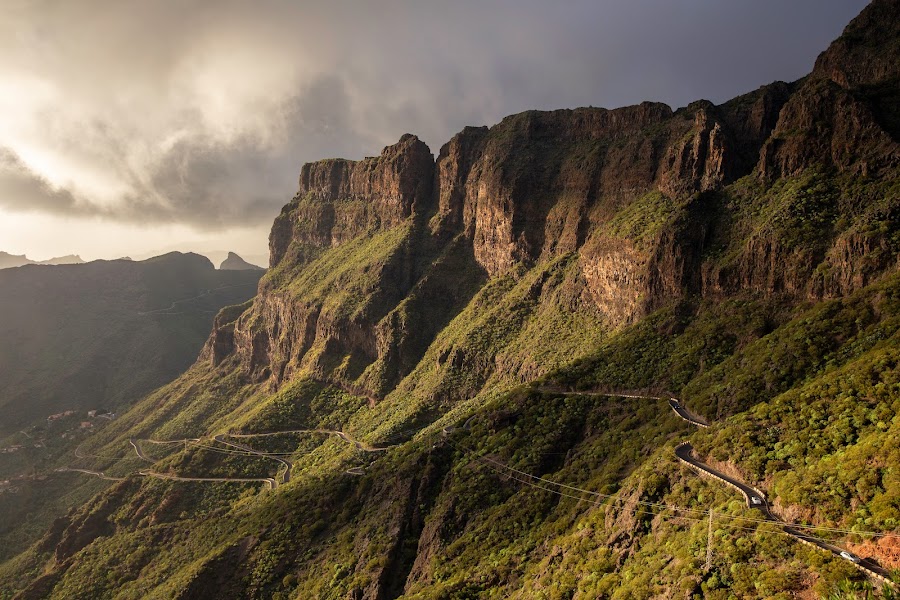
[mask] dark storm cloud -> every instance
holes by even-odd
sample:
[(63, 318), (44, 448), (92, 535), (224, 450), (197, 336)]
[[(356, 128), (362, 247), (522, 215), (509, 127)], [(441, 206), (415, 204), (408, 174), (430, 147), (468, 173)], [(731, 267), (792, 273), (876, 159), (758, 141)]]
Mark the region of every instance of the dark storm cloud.
[(656, 99), (678, 107), (701, 97), (720, 102), (776, 79), (793, 80), (808, 72), (816, 55), (866, 3), (859, 0), (730, 1), (712, 0), (545, 1), (521, 0), (426, 2), (387, 0), (376, 2), (264, 0), (256, 3), (203, 0), (181, 2), (14, 0), (0, 19), (0, 130), (5, 132), (0, 160), (0, 208), (98, 216), (129, 222), (178, 222), (209, 229), (269, 222), (294, 191), (300, 163), (324, 157), (372, 155), (407, 131), (418, 134), (435, 150), (466, 124), (492, 124), (508, 114), (532, 108), (547, 109), (588, 105), (612, 107)]

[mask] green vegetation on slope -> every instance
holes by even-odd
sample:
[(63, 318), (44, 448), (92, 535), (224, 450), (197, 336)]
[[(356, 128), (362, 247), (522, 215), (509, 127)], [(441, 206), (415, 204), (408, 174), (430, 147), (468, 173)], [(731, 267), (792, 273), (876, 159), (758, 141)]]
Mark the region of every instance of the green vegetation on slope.
[[(118, 597), (173, 597), (181, 590), (200, 590), (204, 581), (216, 581), (219, 589), (250, 597), (343, 598), (376, 585), (417, 598), (488, 597), (552, 598), (747, 597), (787, 597), (811, 587), (826, 595), (841, 581), (861, 577), (850, 565), (796, 543), (768, 525), (737, 519), (748, 514), (741, 498), (726, 488), (700, 479), (673, 459), (674, 444), (686, 437), (719, 460), (734, 463), (769, 492), (770, 499), (815, 524), (888, 531), (896, 529), (895, 478), (889, 451), (897, 393), (890, 356), (897, 352), (892, 303), (900, 290), (896, 276), (847, 299), (816, 306), (790, 317), (752, 301), (729, 307), (700, 305), (692, 311), (670, 309), (607, 338), (596, 357), (561, 370), (540, 386), (589, 377), (596, 387), (653, 387), (653, 373), (678, 373), (677, 379), (659, 381), (688, 390), (717, 369), (727, 368), (737, 391), (769, 368), (754, 358), (761, 348), (780, 346), (828, 315), (879, 310), (847, 331), (833, 329), (841, 340), (825, 361), (797, 362), (806, 367), (788, 372), (778, 385), (789, 391), (698, 433), (658, 401), (615, 399), (592, 395), (563, 396), (535, 389), (515, 389), (481, 405), (469, 426), (443, 436), (439, 422), (400, 447), (372, 457), (332, 438), (256, 439), (253, 446), (273, 452), (297, 449), (295, 482), (271, 493), (240, 484), (145, 482), (138, 497), (103, 521), (118, 533), (85, 546), (50, 596), (76, 598), (107, 592)], [(313, 427), (340, 420), (371, 431), (395, 418), (391, 411), (337, 400), (340, 392), (309, 381), (296, 383), (262, 403), (266, 408), (245, 416), (239, 429), (264, 431), (286, 414), (293, 425)], [(668, 344), (674, 360), (628, 363), (636, 340), (645, 348)], [(715, 509), (713, 569), (704, 570), (707, 530), (704, 510)], [(160, 464), (180, 469), (197, 468), (195, 450)], [(106, 498), (132, 498), (135, 484), (123, 482), (106, 493)], [(612, 496), (615, 500), (543, 483), (516, 472)], [(887, 460), (873, 475), (861, 472), (874, 455)], [(682, 507), (697, 513), (645, 507), (637, 501)], [(632, 376), (610, 381), (598, 365), (619, 364), (608, 372)], [(82, 587), (94, 572), (108, 572), (107, 581)], [(231, 456), (215, 468), (236, 468), (239, 459)], [(106, 506), (101, 498), (85, 509), (90, 515)], [(145, 547), (168, 548), (157, 557), (142, 551)], [(345, 473), (350, 466), (363, 466), (362, 477)], [(235, 570), (224, 567), (235, 559), (242, 566)], [(819, 448), (810, 461), (804, 448)], [(176, 534), (189, 522), (191, 535)], [(793, 472), (809, 483), (797, 486)], [(863, 341), (877, 330), (876, 341)]]
[[(31, 586), (25, 597), (105, 597), (394, 598), (518, 598), (789, 597), (812, 590), (824, 596), (842, 581), (860, 582), (862, 575), (847, 563), (798, 544), (770, 525), (739, 519), (748, 514), (740, 496), (683, 468), (672, 455), (675, 444), (688, 437), (700, 452), (763, 488), (785, 518), (857, 531), (827, 536), (889, 562), (890, 555), (859, 532), (897, 530), (895, 427), (898, 275), (889, 275), (851, 295), (817, 302), (816, 290), (785, 285), (805, 269), (842, 270), (839, 260), (828, 263), (811, 235), (816, 228), (828, 239), (855, 236), (878, 211), (868, 205), (831, 213), (855, 184), (863, 195), (886, 192), (881, 208), (893, 206), (890, 187), (810, 173), (765, 189), (748, 180), (683, 205), (653, 193), (611, 217), (610, 234), (639, 238), (650, 248), (683, 226), (688, 212), (710, 207), (713, 230), (703, 252), (705, 273), (727, 273), (753, 260), (753, 243), (801, 250), (774, 291), (755, 284), (735, 293), (670, 297), (632, 324), (612, 327), (592, 303), (577, 253), (557, 255), (486, 281), (463, 238), (439, 241), (413, 220), (388, 231), (373, 231), (272, 271), (255, 306), (226, 315), (253, 333), (271, 324), (263, 311), (289, 309), (317, 314), (316, 331), (330, 331), (301, 352), (289, 344), (268, 348), (283, 380), (246, 371), (245, 358), (234, 353), (215, 366), (204, 360), (176, 381), (154, 393), (83, 445), (92, 468), (125, 478), (64, 519), (33, 548), (2, 566), (0, 582), (12, 590)], [(256, 450), (286, 454), (293, 464), (292, 481), (269, 492), (262, 484), (158, 481), (141, 477), (128, 440), (201, 438), (201, 442), (146, 448), (154, 471), (182, 476), (273, 477), (282, 469), (276, 461), (233, 451), (212, 438), (223, 433), (261, 433), (291, 429), (329, 430), (243, 439)], [(659, 401), (608, 398), (591, 392), (635, 391), (671, 392), (715, 423), (698, 433)], [(712, 568), (704, 569), (709, 509), (715, 511)], [(892, 224), (877, 233), (877, 247), (891, 256)], [(362, 448), (330, 432), (341, 430)], [(869, 275), (884, 271), (876, 260)]]

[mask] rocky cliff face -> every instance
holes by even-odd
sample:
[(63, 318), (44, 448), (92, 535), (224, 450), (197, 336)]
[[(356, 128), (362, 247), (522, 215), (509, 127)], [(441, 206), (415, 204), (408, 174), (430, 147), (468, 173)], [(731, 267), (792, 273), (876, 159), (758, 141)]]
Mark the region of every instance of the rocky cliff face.
[(432, 176), (434, 168), (433, 158), (427, 146), (413, 135), (407, 134), (397, 144), (385, 148), (380, 156), (357, 161), (338, 159), (325, 160), (304, 165), (301, 171), (298, 194), (275, 221), (270, 238), (271, 265), (275, 266), (282, 261), (293, 241), (296, 250), (303, 246), (318, 248), (334, 247), (367, 231), (392, 228), (415, 213), (427, 210), (431, 197)]
[[(848, 293), (894, 265), (892, 242), (860, 224), (894, 219), (892, 207), (865, 201), (881, 192), (863, 187), (868, 177), (890, 178), (898, 167), (898, 143), (891, 132), (892, 114), (883, 100), (897, 86), (896, 3), (877, 1), (818, 60), (813, 74), (794, 85), (777, 82), (719, 106), (701, 100), (677, 111), (657, 102), (611, 110), (589, 108), (516, 114), (491, 128), (467, 127), (442, 147), (435, 161), (423, 142), (408, 134), (377, 157), (356, 161), (333, 159), (304, 165), (297, 195), (276, 220), (270, 239), (273, 274), (266, 280), (254, 309), (212, 337), (215, 362), (235, 353), (255, 380), (279, 381), (302, 369), (379, 396), (411, 369), (433, 335), (431, 327), (421, 340), (396, 309), (421, 283), (435, 281), (434, 271), (421, 258), (434, 257), (454, 243), (467, 258), (455, 263), (464, 282), (475, 282), (479, 269), (489, 277), (504, 276), (571, 253), (577, 253), (580, 283), (590, 304), (613, 328), (633, 321), (659, 306), (686, 296), (719, 297), (748, 292), (814, 299)], [(349, 307), (291, 289), (290, 279), (324, 251), (404, 228), (385, 255), (363, 269), (371, 281), (363, 302)], [(791, 181), (812, 172), (846, 178), (825, 191), (794, 186), (781, 193), (776, 182)], [(846, 179), (853, 178), (855, 201), (844, 199)], [(795, 235), (811, 226), (817, 228), (798, 245)]]
[[(301, 170), (298, 193), (274, 223), (270, 239), (272, 278), (264, 284), (253, 310), (225, 328), (223, 335), (214, 334), (206, 354), (217, 364), (234, 352), (255, 381), (271, 380), (276, 384), (299, 370), (310, 370), (322, 379), (350, 382), (390, 349), (379, 349), (379, 335), (385, 335), (382, 320), (406, 295), (415, 283), (412, 250), (406, 237), (416, 218), (431, 210), (434, 161), (429, 148), (414, 135), (404, 135), (398, 143), (385, 148), (380, 156), (357, 161), (334, 159), (307, 164)], [(384, 253), (360, 270), (336, 276), (330, 288), (308, 293), (287, 288), (297, 270), (329, 249), (392, 229), (401, 230), (380, 248)], [(348, 294), (345, 302), (326, 302), (327, 296), (349, 291), (341, 286), (361, 284), (363, 288)], [(344, 265), (333, 265), (337, 273)], [(357, 256), (357, 263), (367, 259)]]
[(850, 22), (841, 35), (817, 58), (813, 75), (830, 79), (845, 89), (850, 89), (874, 85), (878, 86), (896, 81), (900, 75), (900, 63), (896, 60), (900, 52), (900, 6), (893, 0), (873, 0), (866, 9)]
[(765, 176), (774, 177), (794, 174), (811, 165), (822, 165), (866, 175), (878, 175), (900, 164), (897, 143), (897, 120), (900, 115), (897, 100), (897, 91), (900, 80), (900, 6), (890, 0), (874, 0), (817, 59), (814, 70), (801, 84), (780, 114), (777, 127), (760, 156), (760, 170)]
[(791, 97), (782, 110), (772, 136), (766, 142), (760, 155), (759, 169), (762, 175), (772, 180), (780, 177), (797, 175), (811, 166), (836, 169), (840, 171), (865, 176), (877, 176), (897, 166), (900, 159), (896, 142), (878, 121), (873, 110), (873, 105), (828, 79), (811, 78)]
[(492, 275), (502, 274), (517, 264), (530, 265), (536, 261), (579, 249), (593, 231), (624, 205), (655, 188), (673, 196), (717, 188), (730, 179), (737, 170), (726, 150), (725, 126), (710, 103), (698, 103), (676, 113), (663, 104), (646, 103), (617, 110), (585, 109), (525, 113), (509, 117), (490, 130), (467, 128), (442, 148), (437, 161), (436, 193), (442, 229), (460, 228), (471, 241), (476, 259)]

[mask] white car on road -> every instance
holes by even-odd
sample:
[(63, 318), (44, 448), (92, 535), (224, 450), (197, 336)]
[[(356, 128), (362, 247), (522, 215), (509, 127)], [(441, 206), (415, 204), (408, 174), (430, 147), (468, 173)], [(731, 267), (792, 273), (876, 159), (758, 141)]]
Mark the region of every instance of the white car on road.
[(861, 558), (847, 551), (841, 551), (840, 554), (841, 557), (854, 563), (859, 563), (861, 560)]

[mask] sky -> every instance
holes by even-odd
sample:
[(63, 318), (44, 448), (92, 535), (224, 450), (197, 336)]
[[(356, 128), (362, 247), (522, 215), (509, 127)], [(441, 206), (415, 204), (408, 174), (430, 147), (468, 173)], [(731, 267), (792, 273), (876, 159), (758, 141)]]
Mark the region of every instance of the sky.
[(254, 257), (265, 254), (271, 221), (295, 193), (301, 164), (322, 158), (373, 156), (408, 132), (418, 135), (434, 152), (466, 125), (496, 124), (504, 116), (525, 110), (600, 106), (611, 108), (652, 100), (680, 107), (700, 98), (720, 102), (776, 80), (792, 81), (810, 72), (816, 56), (867, 3), (862, 0), (481, 0), (254, 0), (3, 0), (0, 9), (0, 249), (38, 259), (76, 253), (86, 259), (146, 256), (170, 250), (232, 250)]

